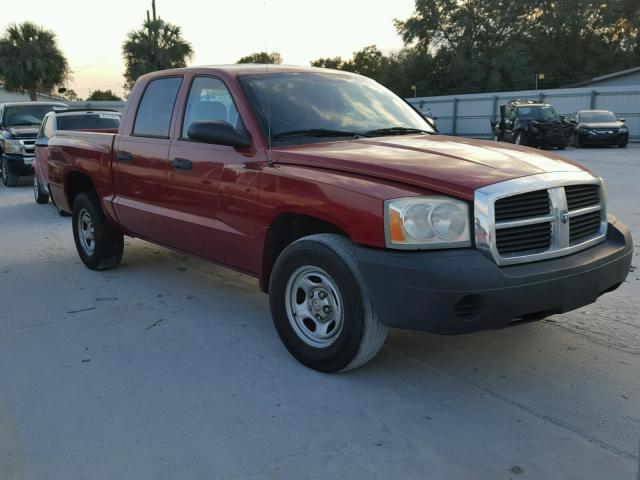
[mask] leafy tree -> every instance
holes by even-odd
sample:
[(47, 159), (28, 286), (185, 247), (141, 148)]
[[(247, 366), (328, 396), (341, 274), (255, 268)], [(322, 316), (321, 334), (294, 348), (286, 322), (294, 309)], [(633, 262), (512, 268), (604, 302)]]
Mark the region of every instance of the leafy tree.
[(83, 101), (73, 89), (59, 88), (58, 93), (62, 95), (63, 98), (69, 101)]
[(188, 60), (192, 59), (194, 52), (190, 43), (182, 38), (181, 27), (166, 22), (156, 15), (156, 9), (155, 0), (152, 0), (152, 16), (147, 10), (147, 17), (141, 29), (128, 32), (127, 38), (122, 47), (122, 52), (126, 66), (125, 76), (126, 82), (125, 87), (128, 91), (140, 76), (153, 71), (175, 68), (185, 67)]
[(6, 90), (18, 92), (26, 91), (32, 101), (37, 101), (37, 91), (49, 93), (57, 86), (65, 82), (69, 75), (69, 70), (66, 58), (58, 47), (55, 33), (31, 22), (25, 22), (19, 25), (13, 23), (7, 27), (0, 41), (0, 76)]
[(281, 54), (277, 52), (267, 53), (269, 52), (257, 52), (241, 58), (235, 63), (240, 64), (246, 64), (250, 63), (257, 64), (283, 64), (283, 59)]
[(92, 91), (90, 96), (87, 99), (87, 101), (122, 101), (122, 98), (116, 95), (112, 90), (108, 89), (109, 90), (96, 90)]
[(461, 2), (454, 0), (416, 0), (415, 13), (404, 21), (396, 20), (396, 27), (408, 47), (415, 47), (433, 56), (433, 64), (429, 78), (429, 89), (435, 94), (532, 88), (537, 73), (545, 73), (545, 88), (567, 85), (596, 75), (637, 65), (640, 60), (640, 4), (635, 0), (617, 0), (609, 2), (594, 0), (521, 0), (507, 3), (472, 0)]
[(328, 58), (320, 58), (311, 62), (311, 66), (316, 67), (332, 69), (342, 69), (344, 65), (344, 60), (339, 56), (331, 58), (327, 57)]

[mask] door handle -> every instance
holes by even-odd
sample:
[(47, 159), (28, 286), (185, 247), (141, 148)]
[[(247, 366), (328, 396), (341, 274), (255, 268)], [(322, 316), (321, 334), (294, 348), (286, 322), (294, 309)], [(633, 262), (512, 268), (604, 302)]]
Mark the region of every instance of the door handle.
[(190, 160), (179, 158), (175, 158), (171, 163), (172, 168), (176, 170), (180, 170), (184, 171), (191, 170), (193, 166), (192, 162)]
[(133, 160), (133, 156), (130, 152), (122, 151), (118, 151), (116, 157), (118, 161), (123, 162), (132, 162)]

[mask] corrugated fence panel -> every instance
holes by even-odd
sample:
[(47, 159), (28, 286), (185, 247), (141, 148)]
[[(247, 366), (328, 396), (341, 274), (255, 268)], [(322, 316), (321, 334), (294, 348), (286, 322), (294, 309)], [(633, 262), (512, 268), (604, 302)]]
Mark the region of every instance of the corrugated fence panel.
[(424, 112), (431, 115), (436, 121), (438, 128), (442, 133), (483, 138), (491, 136), (490, 120), (499, 115), (499, 106), (512, 99), (523, 99), (540, 100), (552, 104), (559, 114), (567, 115), (576, 111), (593, 108), (613, 111), (619, 118), (625, 118), (632, 141), (640, 141), (640, 86), (617, 86), (613, 87), (596, 87), (530, 91), (504, 92), (411, 98), (407, 100)]

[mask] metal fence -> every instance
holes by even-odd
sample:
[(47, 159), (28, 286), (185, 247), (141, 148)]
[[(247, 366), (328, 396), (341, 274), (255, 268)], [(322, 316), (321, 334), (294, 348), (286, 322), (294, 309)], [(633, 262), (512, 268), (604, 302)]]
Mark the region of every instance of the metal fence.
[(592, 109), (611, 110), (619, 118), (625, 118), (632, 141), (640, 141), (640, 85), (632, 86), (598, 87), (518, 91), (411, 98), (407, 100), (425, 114), (430, 114), (434, 119), (440, 132), (446, 134), (482, 138), (492, 137), (490, 121), (499, 117), (499, 106), (510, 99), (526, 99), (539, 100), (552, 104), (560, 115), (567, 115), (579, 110)]

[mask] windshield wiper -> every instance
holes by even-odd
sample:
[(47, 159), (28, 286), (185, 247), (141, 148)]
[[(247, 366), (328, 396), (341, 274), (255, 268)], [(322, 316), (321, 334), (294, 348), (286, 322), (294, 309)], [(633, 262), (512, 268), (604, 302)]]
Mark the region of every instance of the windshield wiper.
[(366, 132), (366, 136), (385, 135), (401, 135), (422, 133), (429, 134), (433, 134), (433, 132), (421, 129), (406, 127), (389, 127), (387, 128), (383, 128), (371, 130)]
[(321, 129), (302, 129), (298, 130), (292, 130), (278, 133), (272, 136), (273, 139), (276, 139), (288, 137), (302, 137), (306, 136), (311, 137), (357, 137), (366, 136), (368, 135), (358, 132), (341, 130)]

